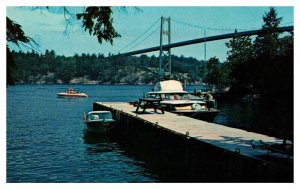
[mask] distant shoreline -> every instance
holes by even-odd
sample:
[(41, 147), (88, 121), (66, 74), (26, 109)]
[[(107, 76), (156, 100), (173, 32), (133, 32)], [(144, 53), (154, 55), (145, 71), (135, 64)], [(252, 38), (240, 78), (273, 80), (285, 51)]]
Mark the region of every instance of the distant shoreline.
[[(30, 83), (16, 82), (15, 85), (129, 85), (133, 86), (134, 85), (139, 86), (143, 85), (146, 86), (153, 86), (156, 84), (146, 84), (138, 83), (134, 84), (128, 83), (68, 83), (70, 84), (64, 83)], [(204, 84), (199, 84), (194, 83), (190, 84), (185, 84), (188, 86), (207, 86)]]
[(16, 82), (15, 85), (155, 85), (153, 84), (138, 84), (122, 83), (96, 83), (98, 84), (92, 83), (68, 83), (70, 84), (64, 83), (28, 83)]

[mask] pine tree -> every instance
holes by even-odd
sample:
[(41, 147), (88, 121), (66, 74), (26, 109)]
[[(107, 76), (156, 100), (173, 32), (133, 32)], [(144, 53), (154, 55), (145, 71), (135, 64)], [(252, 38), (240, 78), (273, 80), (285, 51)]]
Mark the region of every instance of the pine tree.
[(256, 38), (254, 42), (255, 50), (255, 56), (258, 57), (263, 56), (273, 58), (279, 53), (279, 47), (280, 41), (279, 36), (281, 32), (278, 27), (282, 19), (280, 16), (278, 19), (277, 14), (275, 8), (271, 7), (269, 11), (263, 16), (263, 19), (264, 23), (262, 27), (262, 31)]

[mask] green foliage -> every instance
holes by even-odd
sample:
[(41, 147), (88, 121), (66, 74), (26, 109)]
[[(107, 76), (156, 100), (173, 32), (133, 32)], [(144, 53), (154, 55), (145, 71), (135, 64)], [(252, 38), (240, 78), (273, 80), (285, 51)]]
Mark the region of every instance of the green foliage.
[[(78, 20), (82, 20), (82, 27), (91, 35), (96, 36), (99, 43), (101, 44), (103, 40), (112, 44), (113, 44), (113, 39), (117, 37), (121, 37), (121, 35), (116, 32), (113, 26), (113, 20), (112, 16), (113, 12), (111, 7), (87, 7), (84, 12), (76, 14)], [(9, 44), (12, 43), (18, 46), (22, 44), (27, 48), (34, 49), (32, 45), (39, 46), (31, 37), (25, 35), (25, 33), (22, 29), (22, 26), (13, 21), (7, 17), (6, 20), (7, 23), (6, 28), (6, 39)], [(11, 48), (7, 47), (7, 84), (10, 85), (15, 84), (12, 75), (17, 73), (11, 73), (17, 68), (11, 55), (10, 49)], [(70, 21), (66, 18), (66, 14), (71, 15), (66, 7), (64, 7), (64, 12), (63, 14), (66, 20), (66, 24)], [(56, 54), (51, 54), (51, 52), (46, 52), (45, 56), (50, 56), (48, 61), (53, 61), (53, 57)], [(49, 64), (50, 68), (49, 71), (52, 72), (56, 69), (54, 62), (51, 64)], [(42, 74), (46, 74), (45, 73), (48, 68), (44, 64), (42, 68)], [(25, 80), (35, 82), (36, 77), (29, 78)], [(67, 78), (73, 77), (72, 73), (71, 75), (66, 76), (65, 81), (69, 79)], [(46, 6), (46, 10), (51, 11), (51, 7)], [(73, 68), (65, 67), (71, 72)], [(24, 45), (25, 44), (29, 44), (29, 46)]]
[(211, 57), (207, 63), (206, 70), (205, 82), (209, 83), (209, 84), (218, 87), (216, 88), (221, 88), (227, 86), (229, 81), (228, 80), (228, 69), (227, 65), (223, 64), (221, 64), (218, 58), (214, 57)]
[(22, 26), (19, 24), (18, 24), (12, 20), (10, 18), (6, 17), (6, 38), (7, 42), (9, 42), (13, 43), (18, 46), (19, 46), (20, 43), (26, 43), (33, 42), (35, 43), (33, 39), (25, 35), (24, 31), (22, 30)]
[[(232, 87), (240, 89), (243, 88), (248, 90), (246, 91), (252, 90), (262, 92), (265, 90), (266, 86), (272, 83), (271, 75), (273, 77), (276, 71), (272, 71), (274, 68), (278, 69), (275, 62), (293, 51), (293, 36), (289, 36), (287, 35), (281, 38), (280, 37), (281, 32), (278, 28), (282, 18), (277, 18), (277, 13), (274, 8), (270, 8), (269, 12), (268, 12), (263, 16), (264, 24), (262, 27), (262, 31), (256, 38), (253, 43), (249, 37), (236, 36), (225, 45), (230, 48), (226, 62), (229, 67), (230, 72), (229, 73)], [(294, 64), (291, 62), (287, 64)], [(269, 62), (274, 62), (273, 64)]]
[[(228, 73), (230, 81), (230, 85), (235, 86), (240, 86), (245, 87), (243, 82), (244, 78), (246, 78), (248, 72), (247, 69), (243, 68), (245, 62), (249, 61), (249, 59), (251, 59), (253, 52), (253, 45), (249, 36), (240, 36), (236, 35), (236, 36), (224, 45), (231, 49), (227, 52), (228, 58), (227, 56), (226, 64), (228, 68)], [(234, 32), (237, 33), (237, 31)]]
[(104, 40), (113, 44), (113, 39), (117, 37), (122, 37), (115, 30), (112, 24), (113, 24), (112, 12), (111, 7), (87, 7), (83, 13), (79, 13), (77, 14), (77, 18), (78, 20), (82, 20), (82, 26), (85, 30), (89, 32), (89, 34), (97, 37), (99, 43), (101, 44), (103, 39)]
[[(76, 54), (73, 57), (57, 56), (53, 50), (46, 50), (44, 54), (38, 54), (34, 51), (29, 53), (19, 52), (13, 52), (13, 56), (19, 69), (13, 72), (14, 79), (18, 82), (33, 83), (56, 83), (60, 81), (64, 83), (68, 83), (72, 80), (76, 79), (79, 83), (81, 82), (96, 81), (100, 83), (107, 83), (111, 84), (118, 83), (137, 84), (141, 83), (146, 84), (158, 82), (158, 58), (154, 56), (149, 57), (145, 55), (138, 57), (126, 57), (112, 56), (106, 57), (102, 54), (95, 55), (85, 54), (80, 55)], [(189, 83), (193, 83), (199, 81), (201, 76), (200, 72), (194, 72), (204, 63), (194, 58), (171, 56), (174, 61), (173, 72), (177, 77), (175, 79), (179, 79), (183, 82), (184, 80)], [(180, 77), (185, 74), (187, 78)]]
[(260, 98), (259, 101), (262, 109), (265, 109), (267, 113), (262, 116), (261, 120), (265, 120), (266, 124), (260, 129), (272, 128), (277, 136), (292, 140), (293, 126), (293, 50), (293, 35), (284, 34), (282, 38), (278, 27), (282, 18), (277, 18), (277, 13), (274, 8), (270, 8), (270, 10), (263, 16), (264, 24), (262, 27), (262, 31), (256, 38), (252, 44), (250, 39), (246, 37), (235, 37), (226, 44), (230, 49), (226, 63), (229, 65), (229, 73), (231, 80), (231, 87), (233, 92), (244, 94), (246, 94), (242, 92), (259, 94)]
[[(24, 31), (22, 30), (22, 26), (13, 21), (7, 17), (6, 18), (6, 38), (7, 42), (12, 43), (18, 46), (21, 44), (32, 43), (36, 44), (34, 40), (31, 38), (25, 35)], [(11, 85), (15, 83), (14, 82), (12, 74), (13, 70), (14, 70), (17, 68), (11, 52), (8, 46), (7, 46), (6, 50), (7, 52), (7, 56), (6, 54), (7, 60), (6, 65), (7, 65), (6, 69), (7, 75), (7, 85)]]
[(276, 8), (270, 8), (269, 12), (265, 13), (263, 17), (264, 24), (262, 27), (262, 31), (256, 38), (254, 42), (255, 52), (254, 56), (255, 55), (256, 57), (261, 56), (267, 56), (273, 58), (279, 53), (279, 47), (280, 43), (279, 34), (281, 33), (279, 29), (278, 28), (282, 18), (277, 18), (277, 13), (275, 9)]
[(7, 60), (6, 64), (7, 64), (6, 68), (7, 82), (6, 84), (9, 85), (13, 85), (14, 83), (13, 77), (12, 74), (13, 70), (17, 69), (16, 68), (15, 59), (14, 61), (13, 56), (9, 48), (7, 46), (6, 51), (6, 56)]

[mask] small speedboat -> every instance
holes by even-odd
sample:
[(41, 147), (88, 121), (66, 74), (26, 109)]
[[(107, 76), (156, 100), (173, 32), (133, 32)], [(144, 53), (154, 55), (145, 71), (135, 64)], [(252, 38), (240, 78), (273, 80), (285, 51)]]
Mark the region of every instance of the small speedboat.
[(68, 88), (66, 92), (62, 92), (57, 94), (58, 97), (87, 97), (89, 96), (85, 93), (78, 92), (76, 91), (72, 88)]
[(63, 93), (58, 93), (57, 96), (60, 97), (87, 97), (89, 96), (85, 93), (71, 93), (61, 92)]
[(84, 122), (85, 124), (84, 133), (88, 133), (101, 134), (107, 133), (111, 131), (115, 126), (115, 121), (112, 116), (112, 113), (109, 111), (92, 111), (85, 115), (84, 116)]

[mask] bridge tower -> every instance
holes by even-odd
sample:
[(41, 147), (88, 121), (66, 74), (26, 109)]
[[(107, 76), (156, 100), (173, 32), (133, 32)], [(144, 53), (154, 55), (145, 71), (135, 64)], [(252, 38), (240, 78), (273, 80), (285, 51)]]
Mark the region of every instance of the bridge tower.
[[(169, 46), (170, 43), (171, 45), (171, 19), (170, 17), (168, 18), (161, 17), (161, 21), (160, 40), (160, 44), (159, 63), (159, 74), (160, 80), (164, 80), (171, 79), (171, 48), (167, 49), (169, 50), (165, 50), (164, 51), (163, 46), (166, 41)], [(165, 39), (164, 37), (167, 37), (167, 41)]]

